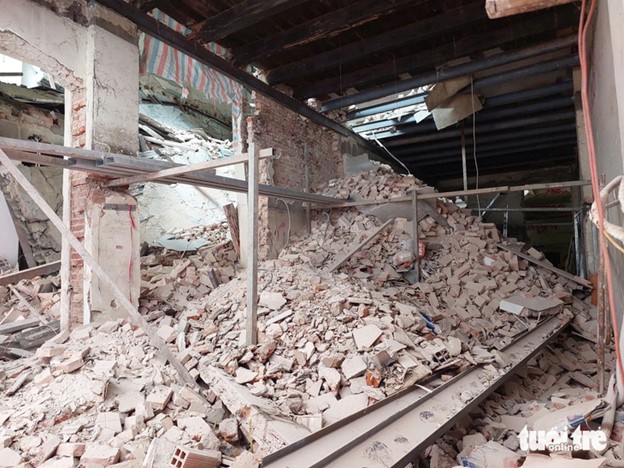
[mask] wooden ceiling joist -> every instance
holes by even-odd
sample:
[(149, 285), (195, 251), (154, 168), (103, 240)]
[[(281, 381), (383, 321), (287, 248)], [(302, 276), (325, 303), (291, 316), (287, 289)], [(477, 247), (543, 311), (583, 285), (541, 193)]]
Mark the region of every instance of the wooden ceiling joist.
[(198, 23), (192, 27), (193, 31), (189, 37), (195, 37), (207, 41), (218, 41), (223, 38), (252, 26), (270, 17), (288, 9), (296, 7), (309, 0), (245, 0), (218, 14)]
[(301, 99), (312, 97), (321, 97), (342, 88), (347, 89), (351, 88), (364, 89), (381, 83), (396, 82), (398, 75), (404, 73), (421, 74), (427, 70), (434, 71), (444, 63), (457, 58), (474, 55), (483, 51), (485, 43), (501, 47), (529, 37), (538, 35), (554, 29), (561, 24), (572, 25), (579, 21), (577, 15), (567, 14), (557, 16), (550, 14), (537, 16), (529, 22), (522, 22), (504, 23), (495, 27), (479, 28), (470, 34), (458, 36), (451, 42), (402, 57), (390, 57), (387, 61), (367, 67), (365, 73), (358, 69), (352, 72), (339, 74), (297, 88), (294, 93), (295, 97)]
[(486, 17), (482, 4), (471, 4), (451, 10), (414, 24), (410, 24), (370, 37), (296, 61), (274, 69), (268, 73), (267, 78), (270, 84), (278, 84), (304, 76), (312, 71), (317, 72), (333, 69), (338, 69), (345, 64), (354, 62), (378, 52), (387, 51), (405, 44), (413, 44), (442, 34), (457, 29), (460, 24), (465, 27), (476, 21), (482, 20)]
[(251, 90), (267, 97), (314, 122), (354, 141), (373, 154), (382, 155), (383, 153), (379, 147), (370, 141), (363, 138), (344, 126), (327, 117), (301, 102), (283, 93), (210, 51), (197, 41), (183, 35), (168, 27), (154, 18), (121, 0), (97, 0), (97, 2), (125, 17), (138, 26), (139, 29), (170, 46), (179, 50), (203, 64), (211, 67)]
[(376, 20), (395, 11), (399, 8), (410, 5), (415, 7), (427, 0), (361, 0), (308, 21), (281, 32), (267, 36), (254, 42), (233, 49), (232, 54), (236, 64), (241, 65), (251, 63), (262, 57), (270, 56), (282, 50), (310, 43), (325, 38), (335, 36), (343, 32)]

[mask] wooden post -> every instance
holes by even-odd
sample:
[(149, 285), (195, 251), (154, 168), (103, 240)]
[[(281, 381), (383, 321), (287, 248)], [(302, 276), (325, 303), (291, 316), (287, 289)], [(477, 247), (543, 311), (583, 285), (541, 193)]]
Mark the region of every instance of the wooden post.
[(110, 289), (121, 307), (126, 311), (132, 321), (143, 330), (150, 340), (151, 344), (156, 348), (157, 353), (167, 360), (177, 372), (184, 383), (196, 386), (197, 384), (182, 363), (177, 359), (164, 341), (158, 336), (145, 319), (125, 296), (116, 284), (58, 216), (55, 212), (47, 203), (36, 189), (11, 161), (6, 153), (0, 149), (0, 162), (29, 195), (60, 232), (62, 236), (81, 257), (84, 261), (99, 278), (102, 284)]
[(234, 204), (230, 203), (223, 206), (223, 208), (229, 228), (230, 234), (234, 249), (240, 258), (241, 253), (240, 248), (240, 231), (238, 219), (238, 211)]
[(259, 190), (258, 178), (259, 166), (258, 159), (256, 154), (255, 145), (251, 142), (248, 149), (248, 188), (247, 195), (248, 215), (247, 274), (247, 299), (246, 332), (246, 345), (257, 345), (257, 306), (258, 298), (257, 281), (258, 259), (258, 220), (259, 208), (258, 204)]
[(412, 248), (415, 259), (415, 265), (416, 281), (419, 282), (420, 280), (419, 247), (419, 242), (418, 227), (419, 223), (418, 202), (418, 196), (416, 188), (412, 193), (413, 222), (413, 243)]
[(466, 149), (465, 130), (464, 119), (461, 122), (461, 148), (462, 160), (463, 182), (463, 188), (466, 192), (468, 189), (467, 164)]

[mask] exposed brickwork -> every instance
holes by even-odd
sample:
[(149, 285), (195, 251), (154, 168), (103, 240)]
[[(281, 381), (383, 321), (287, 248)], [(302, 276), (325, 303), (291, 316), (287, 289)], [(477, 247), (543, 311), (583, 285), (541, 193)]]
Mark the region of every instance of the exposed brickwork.
[[(306, 183), (306, 164), (308, 169), (309, 186), (313, 188), (343, 174), (343, 165), (340, 153), (337, 135), (333, 132), (310, 121), (263, 96), (255, 95), (255, 114), (247, 120), (248, 142), (253, 142), (258, 150), (264, 148), (274, 148), (277, 158), (271, 161), (260, 161), (260, 182), (303, 191), (307, 190)], [(269, 200), (265, 197), (261, 197), (259, 203), (260, 222), (259, 231), (259, 258), (265, 259), (276, 255), (275, 240), (275, 227), (269, 224)]]
[[(85, 217), (84, 213), (86, 201), (91, 187), (87, 184), (88, 174), (77, 171), (72, 171), (70, 176), (71, 184), (71, 216), (70, 227), (73, 233), (80, 241), (84, 240)], [(80, 256), (72, 248), (70, 259), (70, 323), (81, 323), (83, 316), (83, 287), (84, 265)], [(72, 93), (71, 128), (73, 147), (85, 147), (86, 139), (86, 119), (87, 115), (86, 102), (86, 90), (82, 89)]]

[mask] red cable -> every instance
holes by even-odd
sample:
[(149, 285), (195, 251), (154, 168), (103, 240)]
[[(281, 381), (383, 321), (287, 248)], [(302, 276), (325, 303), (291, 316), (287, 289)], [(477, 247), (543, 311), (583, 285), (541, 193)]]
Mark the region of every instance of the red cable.
[(586, 134), (587, 138), (592, 190), (594, 201), (597, 205), (600, 253), (603, 257), (606, 281), (606, 288), (610, 309), (619, 378), (624, 385), (624, 368), (622, 364), (617, 316), (614, 296), (612, 271), (607, 242), (604, 233), (604, 214), (600, 194), (600, 188), (596, 158), (595, 143), (589, 105), (588, 80), (588, 69), (586, 49), (587, 41), (587, 33), (596, 9), (596, 0), (591, 0), (586, 20), (584, 16), (586, 7), (586, 0), (582, 0), (579, 28), (579, 35), (578, 46), (582, 80), (581, 95)]

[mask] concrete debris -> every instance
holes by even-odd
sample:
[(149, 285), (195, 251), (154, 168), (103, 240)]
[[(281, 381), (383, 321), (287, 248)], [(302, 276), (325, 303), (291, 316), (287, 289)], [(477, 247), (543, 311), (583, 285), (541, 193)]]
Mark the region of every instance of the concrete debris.
[[(262, 262), (259, 269), (258, 346), (245, 345), (246, 277), (237, 264), (238, 258), (223, 224), (179, 239), (210, 238), (211, 244), (186, 253), (151, 247), (143, 251), (140, 311), (195, 379), (209, 387), (204, 391), (177, 386), (172, 369), (157, 359), (143, 332), (123, 320), (77, 327), (61, 341), (48, 341), (34, 356), (0, 363), (1, 389), (6, 396), (0, 404), (0, 437), (8, 457), (28, 463), (41, 453), (51, 461), (65, 462), (60, 458), (80, 458), (80, 464), (142, 463), (146, 466), (167, 466), (173, 458), (224, 456), (232, 466), (253, 466), (262, 457), (416, 383), (434, 389), (471, 366), (482, 365), (484, 379), (498, 378), (510, 363), (504, 347), (518, 335), (535, 326), (535, 317), (555, 313), (574, 315), (575, 333), (594, 343), (598, 324), (595, 308), (583, 301), (578, 285), (496, 246), (503, 241), (496, 228), (445, 200), (426, 202), (434, 215), (425, 215), (418, 224), (419, 237), (427, 247), (421, 262), (421, 282), (414, 282), (412, 272), (394, 268), (392, 258), (412, 245), (412, 222), (399, 217), (369, 243), (330, 274), (326, 269), (384, 223), (354, 208), (334, 209), (328, 217), (320, 213), (311, 220), (311, 232), (303, 237), (292, 236), (278, 259)], [(508, 380), (501, 393), (482, 404), (484, 414), (470, 426), (484, 438), (457, 444), (470, 431), (455, 430), (432, 447), (427, 456), (443, 467), (447, 460), (471, 460), (476, 466), (494, 453), (512, 461), (518, 459), (517, 431), (524, 420), (531, 423), (559, 408), (598, 398), (594, 389), (578, 388), (594, 378), (596, 354), (592, 346), (568, 336), (569, 343), (529, 364), (520, 384)], [(398, 175), (382, 167), (330, 183), (318, 192), (343, 198), (357, 195), (382, 201), (418, 190), (431, 190), (412, 177)], [(0, 288), (0, 311), (9, 322), (28, 319), (7, 290)], [(55, 319), (56, 295), (24, 294), (41, 301), (40, 313)], [(34, 435), (42, 438), (36, 450), (23, 448), (21, 442)], [(469, 402), (473, 397), (468, 389), (458, 396), (458, 402)], [(590, 365), (568, 350), (581, 348)], [(38, 448), (53, 440), (56, 451)], [(528, 401), (542, 393), (547, 401)], [(523, 307), (509, 311), (509, 303)]]

